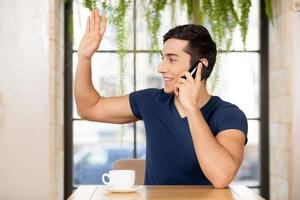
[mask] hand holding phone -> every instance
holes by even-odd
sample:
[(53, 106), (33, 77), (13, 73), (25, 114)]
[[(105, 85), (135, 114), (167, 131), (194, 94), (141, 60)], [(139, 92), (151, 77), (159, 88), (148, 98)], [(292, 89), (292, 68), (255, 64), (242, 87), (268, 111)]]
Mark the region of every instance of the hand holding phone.
[[(201, 60), (199, 60), (193, 64), (189, 70), (190, 73), (195, 80), (196, 75), (197, 67), (200, 61), (201, 65), (202, 63), (201, 76), (201, 82), (204, 79), (208, 78), (209, 74), (209, 72), (207, 68), (203, 63)], [(185, 78), (187, 77), (183, 76), (184, 79), (187, 79)]]

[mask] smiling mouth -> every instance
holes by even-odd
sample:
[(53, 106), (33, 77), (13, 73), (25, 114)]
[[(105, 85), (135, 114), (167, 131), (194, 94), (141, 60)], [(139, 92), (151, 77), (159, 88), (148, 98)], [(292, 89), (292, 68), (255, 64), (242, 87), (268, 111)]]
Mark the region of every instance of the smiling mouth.
[(164, 77), (164, 80), (167, 81), (172, 81), (174, 79), (169, 77)]

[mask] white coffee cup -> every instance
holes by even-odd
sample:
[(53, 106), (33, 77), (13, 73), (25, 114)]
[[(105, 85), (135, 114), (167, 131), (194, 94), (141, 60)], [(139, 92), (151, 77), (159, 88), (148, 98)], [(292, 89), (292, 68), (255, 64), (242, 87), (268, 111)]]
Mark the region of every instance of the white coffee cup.
[[(110, 173), (104, 173), (102, 176), (102, 181), (104, 184), (114, 188), (129, 188), (133, 187), (135, 180), (135, 171), (133, 170), (112, 170), (108, 172)], [(106, 177), (110, 180), (108, 181), (105, 180)]]

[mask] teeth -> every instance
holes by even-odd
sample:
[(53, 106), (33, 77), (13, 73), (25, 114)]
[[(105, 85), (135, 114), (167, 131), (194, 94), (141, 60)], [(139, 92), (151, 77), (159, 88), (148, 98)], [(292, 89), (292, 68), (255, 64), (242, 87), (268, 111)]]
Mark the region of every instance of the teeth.
[(169, 81), (173, 80), (173, 78), (169, 78), (165, 77), (164, 80)]

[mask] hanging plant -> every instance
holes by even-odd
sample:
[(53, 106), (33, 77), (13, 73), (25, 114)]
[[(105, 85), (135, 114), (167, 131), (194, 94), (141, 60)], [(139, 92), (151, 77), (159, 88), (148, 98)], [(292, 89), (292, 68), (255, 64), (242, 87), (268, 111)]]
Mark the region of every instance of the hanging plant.
[(96, 2), (98, 1), (94, 0), (84, 0), (83, 2), (85, 7), (89, 9), (90, 11), (96, 8)]
[(125, 64), (124, 60), (125, 56), (125, 47), (126, 39), (125, 22), (125, 18), (127, 9), (130, 3), (131, 2), (127, 0), (120, 0), (118, 5), (116, 9), (115, 15), (113, 19), (113, 23), (114, 23), (117, 29), (117, 39), (118, 51), (120, 63), (120, 75), (119, 79), (120, 78), (119, 84), (120, 92), (119, 90), (120, 95), (124, 95), (125, 93)]
[[(161, 22), (161, 13), (164, 9), (167, 3), (167, 0), (154, 0), (149, 2), (148, 3), (146, 13), (145, 15), (146, 19), (148, 32), (151, 34), (151, 42), (150, 49), (155, 51), (157, 54), (159, 51), (158, 32), (160, 28)], [(153, 56), (152, 50), (149, 57), (149, 62), (151, 62), (152, 54)]]
[(263, 1), (265, 2), (265, 12), (268, 18), (271, 22), (272, 24), (273, 22), (273, 13), (272, 9), (271, 0), (267, 0)]
[(239, 22), (240, 30), (242, 36), (242, 40), (245, 48), (246, 39), (248, 28), (248, 20), (251, 3), (251, 0), (238, 0), (238, 6), (240, 13), (240, 18)]

